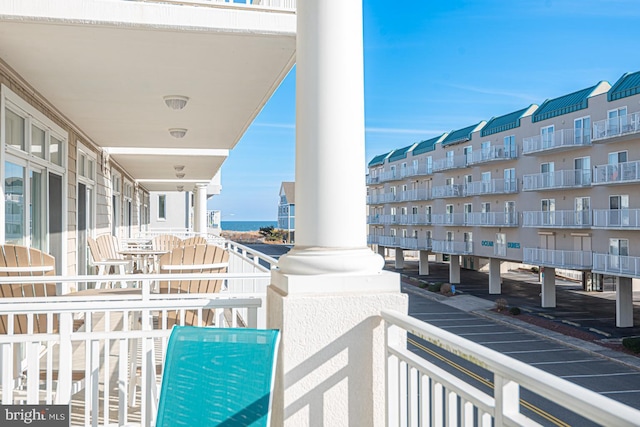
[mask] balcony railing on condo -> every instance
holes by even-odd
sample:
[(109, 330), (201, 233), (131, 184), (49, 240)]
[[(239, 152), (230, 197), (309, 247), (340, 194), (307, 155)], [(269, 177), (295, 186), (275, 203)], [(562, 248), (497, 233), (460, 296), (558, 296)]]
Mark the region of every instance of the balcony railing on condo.
[(450, 241), (442, 240), (432, 240), (432, 251), (437, 253), (441, 253), (454, 255), (458, 255), (471, 254), (473, 251), (473, 242)]
[(590, 186), (592, 179), (590, 170), (578, 169), (580, 170), (566, 170), (526, 175), (523, 176), (523, 191), (551, 190), (555, 189), (578, 188)]
[(400, 215), (391, 215), (385, 214), (387, 215), (370, 215), (369, 214), (367, 223), (370, 224), (389, 225), (398, 223), (397, 222), (397, 217)]
[(608, 210), (593, 210), (593, 228), (629, 229), (640, 229), (640, 209), (612, 209)]
[(640, 278), (640, 257), (604, 254), (600, 253), (594, 253), (592, 271), (596, 273), (635, 278)]
[(551, 151), (557, 151), (562, 149), (577, 148), (591, 145), (591, 139), (590, 130), (584, 129), (577, 131), (573, 129), (561, 129), (545, 135), (538, 135), (526, 138), (523, 138), (523, 154), (528, 154)]
[(590, 210), (584, 210), (580, 211), (527, 211), (523, 212), (523, 227), (563, 228), (590, 228), (592, 223)]
[(428, 200), (427, 189), (414, 189), (412, 190), (402, 191), (398, 193), (398, 197), (400, 201), (409, 201)]
[(447, 157), (435, 160), (433, 164), (433, 171), (436, 172), (441, 171), (458, 168), (462, 168), (467, 166), (467, 155), (458, 155), (451, 157)]
[(518, 227), (518, 216), (517, 212), (471, 212), (464, 214), (465, 218), (464, 221), (465, 225), (474, 226), (515, 227)]
[(468, 155), (466, 160), (468, 165), (477, 164), (495, 161), (515, 159), (518, 157), (518, 153), (517, 146), (493, 146), (487, 149), (480, 149), (479, 151), (475, 151), (470, 155)]
[(397, 222), (398, 225), (429, 225), (431, 222), (431, 215), (425, 214), (409, 214), (407, 215), (399, 215), (399, 218)]
[(399, 201), (399, 197), (395, 194), (397, 193), (389, 192), (387, 193), (371, 195), (367, 196), (367, 204), (381, 204)]
[(608, 119), (598, 121), (593, 123), (593, 141), (602, 141), (608, 139), (636, 133), (640, 132), (640, 112), (635, 112), (635, 113)]
[(604, 184), (627, 183), (635, 183), (640, 181), (640, 161), (632, 161), (623, 163), (599, 165), (594, 168), (594, 184)]
[[(549, 400), (571, 412), (578, 414), (597, 425), (635, 426), (640, 415), (637, 410), (525, 363), (414, 318), (386, 309), (382, 314), (385, 324), (387, 352), (387, 425), (394, 426), (535, 426), (540, 425), (520, 411), (526, 407), (520, 402), (521, 391), (525, 390)], [(450, 372), (419, 356), (412, 348), (419, 348), (432, 352), (427, 346), (435, 346), (444, 351), (443, 357), (464, 360), (487, 371), (486, 377), (493, 379), (491, 387), (478, 387), (477, 382), (465, 382)]]
[(464, 197), (464, 185), (458, 184), (453, 184), (451, 185), (439, 186), (433, 187), (431, 193), (432, 199), (440, 198), (457, 197)]
[(400, 238), (399, 247), (403, 249), (410, 250), (431, 250), (431, 239), (422, 239), (414, 237), (407, 237), (405, 238)]
[(433, 225), (465, 225), (465, 218), (464, 213), (450, 213), (448, 214), (433, 214), (431, 219)]
[(491, 194), (502, 194), (515, 193), (518, 191), (516, 178), (507, 180), (503, 179), (492, 179), (488, 181), (476, 181), (465, 184), (465, 195), (469, 196)]
[(593, 260), (591, 251), (578, 251), (558, 250), (534, 248), (525, 248), (523, 250), (523, 262), (528, 264), (558, 268), (580, 270), (591, 269)]

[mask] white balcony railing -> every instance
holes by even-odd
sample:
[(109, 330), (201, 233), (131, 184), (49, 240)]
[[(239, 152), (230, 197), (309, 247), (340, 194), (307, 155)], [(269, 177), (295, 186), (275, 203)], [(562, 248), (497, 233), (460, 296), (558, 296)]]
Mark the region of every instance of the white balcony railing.
[(465, 184), (465, 195), (470, 196), (492, 194), (501, 194), (516, 193), (518, 190), (516, 179), (505, 180), (503, 179), (494, 179), (486, 181), (476, 181)]
[(400, 200), (396, 193), (391, 192), (387, 192), (387, 193), (372, 195), (367, 196), (367, 204), (381, 204), (395, 202), (399, 202)]
[(578, 188), (590, 186), (592, 179), (590, 170), (566, 170), (551, 172), (526, 175), (523, 176), (523, 191), (529, 191), (546, 190), (570, 188)]
[(432, 188), (431, 193), (432, 199), (440, 198), (457, 197), (464, 197), (464, 185), (458, 184), (451, 184), (453, 185), (437, 186)]
[(592, 252), (588, 251), (578, 251), (558, 250), (534, 248), (525, 248), (523, 250), (523, 262), (527, 264), (567, 269), (575, 269), (579, 270), (586, 269), (591, 269), (592, 265)]
[(428, 199), (427, 190), (425, 189), (414, 189), (412, 190), (402, 191), (398, 193), (399, 199), (401, 201), (411, 201), (426, 200)]
[(424, 225), (429, 224), (428, 219), (426, 214), (410, 214), (406, 215), (399, 215), (399, 220), (398, 218), (397, 224), (402, 225)]
[(552, 151), (562, 149), (582, 147), (591, 145), (591, 139), (590, 130), (581, 130), (577, 132), (573, 129), (561, 129), (546, 135), (538, 135), (526, 138), (523, 138), (523, 154), (529, 154), (546, 151)]
[(465, 214), (465, 225), (474, 226), (487, 226), (510, 227), (518, 227), (518, 216), (517, 212), (511, 212), (507, 213), (503, 212), (473, 212)]
[(640, 181), (640, 161), (632, 161), (623, 163), (613, 164), (599, 165), (594, 168), (594, 184), (630, 183), (635, 183)]
[(601, 141), (607, 139), (636, 133), (640, 132), (640, 112), (636, 112), (631, 114), (609, 119), (598, 121), (593, 123), (593, 141)]
[(433, 252), (446, 254), (457, 255), (469, 254), (473, 252), (473, 242), (448, 241), (438, 240), (432, 240), (432, 248)]
[(593, 210), (593, 228), (629, 229), (640, 229), (640, 209), (613, 209), (609, 210)]
[(527, 211), (523, 212), (523, 227), (540, 227), (553, 228), (557, 227), (568, 228), (587, 228), (591, 227), (591, 210), (584, 210), (582, 211)]
[(435, 160), (433, 163), (433, 172), (435, 172), (452, 169), (458, 168), (462, 168), (467, 166), (467, 155), (458, 155), (451, 157), (447, 157)]
[[(468, 426), (535, 426), (540, 425), (520, 411), (525, 407), (520, 402), (521, 391), (525, 390), (553, 402), (568, 411), (578, 414), (597, 425), (620, 426), (635, 426), (640, 418), (640, 411), (532, 366), (427, 323), (391, 310), (386, 310), (381, 313), (385, 323), (387, 352), (386, 377), (388, 426), (401, 426), (461, 425)], [(444, 358), (449, 353), (454, 358), (458, 357), (487, 371), (486, 377), (493, 379), (492, 387), (482, 387), (463, 380), (410, 350), (415, 347), (427, 349), (422, 340), (444, 351)]]
[(432, 225), (465, 225), (465, 213), (452, 213), (450, 214), (431, 214)]
[(431, 239), (422, 239), (414, 237), (407, 237), (405, 238), (400, 238), (399, 245), (400, 248), (408, 250), (431, 250)]
[(487, 149), (481, 149), (478, 151), (474, 151), (471, 155), (467, 156), (467, 164), (471, 165), (495, 161), (504, 160), (516, 159), (518, 156), (517, 146), (511, 146), (513, 147), (505, 146), (493, 146)]
[(592, 271), (596, 273), (635, 278), (640, 278), (640, 257), (614, 255), (598, 253), (594, 253)]

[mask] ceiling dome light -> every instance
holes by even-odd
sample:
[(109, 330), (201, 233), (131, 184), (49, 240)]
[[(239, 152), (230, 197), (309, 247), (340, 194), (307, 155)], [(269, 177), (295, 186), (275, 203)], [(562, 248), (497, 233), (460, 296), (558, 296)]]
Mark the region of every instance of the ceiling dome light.
[(173, 129), (169, 129), (169, 133), (175, 138), (182, 138), (186, 135), (187, 131), (187, 129), (181, 128), (171, 128)]
[(185, 173), (179, 172), (181, 173), (176, 173), (176, 177), (180, 179), (181, 179), (185, 177)]
[(174, 110), (180, 110), (184, 108), (189, 100), (189, 98), (185, 96), (175, 95), (164, 96), (164, 101), (166, 105), (170, 108)]
[(178, 187), (177, 185), (177, 190), (180, 192), (184, 191), (184, 186), (180, 185)]
[(183, 165), (174, 165), (174, 168), (176, 172), (180, 172), (184, 170), (185, 166)]

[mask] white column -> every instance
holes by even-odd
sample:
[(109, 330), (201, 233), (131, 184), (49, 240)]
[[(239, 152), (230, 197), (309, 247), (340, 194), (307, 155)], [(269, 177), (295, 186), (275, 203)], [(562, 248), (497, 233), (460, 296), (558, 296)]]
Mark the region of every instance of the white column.
[(443, 254), (441, 253), (437, 253), (435, 254), (436, 260), (436, 262), (440, 263), (444, 262), (443, 258)]
[(631, 278), (623, 277), (617, 277), (616, 296), (616, 327), (633, 327), (634, 320), (633, 317), (633, 303), (632, 280)]
[(206, 234), (207, 230), (207, 184), (196, 184), (195, 188), (194, 201), (194, 222), (193, 227), (195, 232), (201, 234)]
[(501, 262), (499, 259), (491, 258), (489, 260), (489, 294), (501, 294), (501, 279), (500, 272)]
[(404, 253), (403, 249), (399, 248), (395, 248), (394, 250), (395, 254), (395, 268), (398, 269), (403, 269), (404, 267)]
[(282, 331), (281, 348), (273, 400), (272, 425), (291, 427), (314, 425), (336, 426), (354, 424), (381, 427), (385, 425), (385, 329), (380, 317), (381, 309), (392, 309), (407, 313), (407, 298), (400, 291), (399, 274), (382, 271), (384, 259), (366, 246), (366, 192), (365, 181), (362, 22), (362, 2), (358, 0), (304, 0), (297, 4), (296, 139), (296, 240), (294, 248), (279, 260), (278, 269), (272, 271), (272, 283), (267, 292), (267, 326)]
[(545, 267), (544, 266), (544, 270), (541, 288), (541, 306), (544, 308), (552, 308), (556, 307), (556, 300), (555, 277), (555, 268)]
[(419, 275), (429, 275), (429, 265), (428, 260), (429, 252), (424, 250), (420, 250), (422, 251), (419, 251)]
[(450, 273), (449, 284), (460, 284), (460, 255), (449, 255), (450, 261)]

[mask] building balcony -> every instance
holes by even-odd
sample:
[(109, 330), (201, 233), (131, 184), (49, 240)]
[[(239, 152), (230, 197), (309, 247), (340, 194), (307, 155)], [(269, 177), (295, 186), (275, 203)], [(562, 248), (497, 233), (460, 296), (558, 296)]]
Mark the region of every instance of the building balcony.
[(508, 213), (502, 212), (472, 212), (470, 213), (466, 213), (464, 223), (469, 226), (505, 227), (518, 227), (518, 212), (512, 212)]
[(609, 184), (623, 184), (640, 182), (640, 161), (632, 161), (623, 163), (599, 165), (594, 168), (594, 185)]
[(433, 174), (433, 169), (432, 165), (430, 165), (424, 160), (418, 162), (417, 168), (412, 165), (407, 167), (406, 173), (406, 177), (424, 176)]
[(614, 138), (618, 138), (629, 135), (640, 133), (640, 112), (636, 112), (631, 114), (610, 119), (601, 120), (593, 123), (593, 142), (608, 142)]
[(391, 225), (397, 223), (397, 219), (399, 215), (392, 215), (387, 214), (383, 215), (371, 215), (367, 216), (367, 224), (374, 225)]
[(376, 204), (382, 204), (396, 202), (400, 202), (400, 200), (396, 193), (389, 192), (387, 193), (379, 194), (375, 195), (371, 195), (367, 196), (367, 204), (373, 205)]
[(523, 154), (526, 155), (540, 153), (545, 153), (583, 147), (591, 145), (591, 139), (590, 130), (586, 130), (581, 132), (577, 132), (573, 129), (562, 129), (544, 136), (538, 135), (526, 138), (523, 138)]
[(463, 168), (467, 166), (467, 156), (463, 155), (457, 155), (457, 156), (441, 158), (433, 161), (433, 172), (437, 172), (447, 170), (459, 168)]
[(584, 211), (527, 211), (523, 212), (523, 227), (552, 228), (591, 228), (592, 224), (591, 212), (589, 209)]
[(599, 253), (594, 253), (592, 271), (595, 273), (635, 278), (640, 278), (640, 257), (625, 256), (619, 255), (614, 255)]
[(452, 213), (450, 214), (431, 214), (431, 225), (465, 225), (465, 213)]
[(436, 253), (441, 253), (453, 255), (464, 255), (473, 253), (473, 242), (448, 241), (442, 240), (432, 240), (432, 251)]
[(482, 149), (479, 151), (474, 151), (471, 155), (467, 156), (467, 165), (472, 165), (505, 160), (510, 160), (518, 158), (518, 151), (517, 146), (510, 147), (504, 146), (493, 146), (488, 149)]
[(612, 209), (610, 210), (593, 210), (593, 224), (592, 228), (619, 229), (624, 229), (635, 230), (640, 229), (640, 209)]
[(397, 198), (401, 201), (414, 201), (427, 200), (429, 199), (427, 189), (414, 189), (412, 190), (402, 191), (398, 193)]
[(476, 181), (465, 184), (465, 195), (468, 196), (495, 194), (502, 194), (517, 193), (518, 191), (517, 180), (492, 179), (488, 181)]
[(590, 170), (563, 170), (561, 171), (533, 174), (523, 176), (523, 191), (555, 190), (560, 189), (575, 188), (579, 188), (591, 186), (592, 179)]
[(403, 249), (410, 250), (431, 250), (431, 239), (421, 239), (413, 237), (407, 237), (405, 238), (400, 238), (399, 247)]
[(576, 251), (558, 250), (534, 248), (523, 248), (523, 263), (541, 266), (574, 270), (588, 270), (592, 268), (593, 260), (593, 255), (591, 251)]
[(402, 225), (431, 225), (431, 215), (425, 214), (409, 214), (407, 215), (399, 215), (399, 220), (398, 218), (397, 224)]
[(381, 246), (390, 247), (397, 247), (399, 244), (399, 238), (396, 236), (374, 235), (368, 235), (367, 240), (368, 244), (376, 244)]
[(458, 184), (454, 184), (452, 185), (438, 186), (431, 188), (431, 198), (434, 199), (441, 198), (460, 197), (464, 197), (465, 194), (464, 189), (464, 185)]

